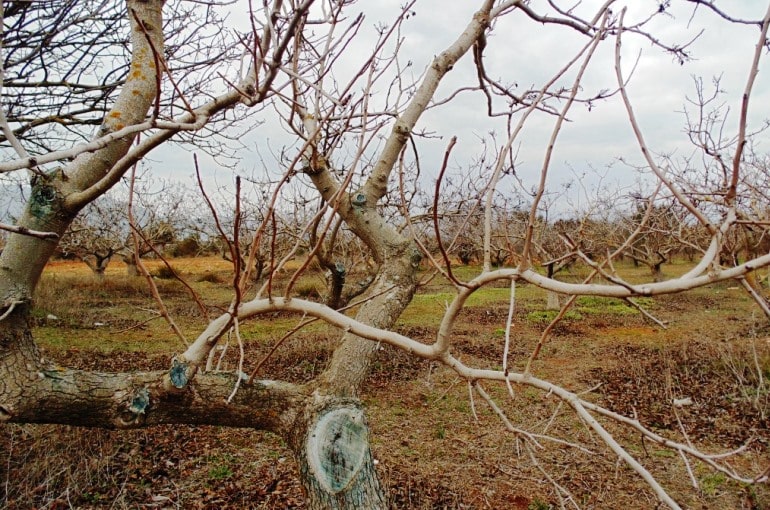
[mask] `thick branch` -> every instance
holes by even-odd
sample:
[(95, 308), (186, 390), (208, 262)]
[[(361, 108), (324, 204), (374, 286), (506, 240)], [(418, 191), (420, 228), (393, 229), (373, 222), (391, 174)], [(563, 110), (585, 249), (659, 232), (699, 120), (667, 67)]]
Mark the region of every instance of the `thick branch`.
[(483, 34), (489, 23), (489, 14), (495, 1), (486, 0), (483, 6), (475, 15), (464, 31), (454, 43), (434, 59), (425, 76), (406, 110), (397, 120), (382, 152), (364, 189), (365, 196), (374, 203), (386, 193), (389, 176), (399, 155), (418, 120), (432, 99), (442, 79)]
[[(243, 427), (280, 432), (293, 422), (297, 410), (307, 397), (294, 384), (272, 381), (256, 381), (249, 385), (242, 384), (231, 402), (226, 402), (236, 382), (236, 373), (200, 373), (183, 391), (165, 390), (162, 383), (169, 372), (104, 373), (50, 368), (29, 374), (22, 398), (16, 406), (3, 405), (5, 421), (24, 423), (49, 423), (102, 428), (136, 428), (160, 424), (186, 424)], [(5, 401), (9, 396), (0, 391)]]

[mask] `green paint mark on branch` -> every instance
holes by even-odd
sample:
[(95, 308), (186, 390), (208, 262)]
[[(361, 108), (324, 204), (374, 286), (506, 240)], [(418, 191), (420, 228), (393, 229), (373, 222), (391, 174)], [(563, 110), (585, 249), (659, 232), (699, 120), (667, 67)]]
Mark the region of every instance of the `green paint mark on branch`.
[(189, 364), (181, 362), (178, 359), (174, 358), (172, 362), (172, 366), (170, 370), (169, 376), (172, 383), (176, 388), (181, 389), (185, 387), (188, 382), (188, 378), (187, 371)]
[(361, 192), (357, 192), (353, 197), (352, 200), (352, 204), (355, 206), (362, 207), (366, 204), (367, 200), (367, 198), (365, 194)]
[(145, 387), (137, 391), (133, 398), (128, 410), (137, 415), (144, 414), (150, 403), (150, 397), (149, 390)]
[(411, 251), (410, 259), (410, 263), (413, 268), (418, 268), (423, 257), (422, 253), (416, 248), (412, 248)]

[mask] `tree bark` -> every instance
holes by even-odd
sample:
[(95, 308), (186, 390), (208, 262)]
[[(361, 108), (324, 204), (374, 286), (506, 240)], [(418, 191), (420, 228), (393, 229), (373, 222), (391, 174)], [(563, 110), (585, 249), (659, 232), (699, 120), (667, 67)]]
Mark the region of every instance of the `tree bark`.
[(377, 476), (368, 438), (368, 429), (363, 408), (358, 400), (333, 397), (325, 397), (307, 408), (300, 416), (287, 441), (297, 460), (301, 481), (307, 497), (308, 508), (315, 510), (368, 509), (384, 509), (388, 507), (384, 491)]
[(122, 255), (122, 260), (126, 266), (126, 272), (127, 276), (132, 277), (139, 276), (139, 273), (134, 254), (133, 252), (127, 255)]
[(547, 291), (547, 299), (546, 310), (559, 310), (561, 307), (559, 296), (559, 294), (553, 291)]
[[(313, 509), (383, 509), (388, 507), (386, 494), (378, 478), (369, 444), (365, 414), (357, 397), (362, 384), (369, 374), (372, 361), (379, 348), (379, 344), (346, 332), (343, 336), (341, 345), (336, 348), (329, 366), (319, 378), (315, 396), (319, 400), (306, 409), (290, 434), (288, 441), (300, 469), (300, 478), (308, 499), (309, 507)], [(388, 252), (377, 276), (368, 293), (369, 299), (363, 304), (356, 315), (358, 321), (381, 328), (391, 327), (411, 301), (417, 285), (416, 275), (420, 259), (419, 253), (409, 240), (401, 239)], [(391, 241), (399, 239), (393, 231), (385, 228), (383, 235), (388, 234)]]
[(49, 423), (115, 429), (137, 428), (160, 424), (184, 424), (247, 427), (284, 434), (296, 420), (297, 409), (303, 408), (310, 397), (304, 387), (275, 381), (255, 381), (251, 384), (241, 384), (232, 401), (227, 403), (239, 376), (233, 373), (201, 373), (182, 386), (175, 379), (181, 368), (174, 360), (169, 371), (111, 373), (72, 370), (53, 365), (42, 358), (33, 340), (28, 320), (29, 314), (25, 306), (18, 306), (0, 325), (0, 422), (35, 423)]
[(98, 279), (103, 279), (105, 274), (106, 269), (113, 255), (112, 249), (107, 254), (103, 254), (96, 252), (80, 257), (83, 262), (89, 267)]

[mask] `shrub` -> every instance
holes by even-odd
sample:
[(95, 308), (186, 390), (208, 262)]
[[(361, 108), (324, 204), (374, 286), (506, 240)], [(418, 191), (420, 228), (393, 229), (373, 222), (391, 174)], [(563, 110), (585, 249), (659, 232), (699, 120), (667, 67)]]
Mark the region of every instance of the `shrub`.
[(151, 272), (151, 276), (161, 279), (171, 279), (176, 278), (176, 275), (180, 273), (178, 270), (170, 266), (166, 265), (162, 265), (157, 268)]
[(206, 272), (199, 276), (198, 275), (197, 282), (206, 282), (218, 284), (225, 282), (225, 278), (218, 274), (210, 271), (206, 271)]
[(189, 236), (176, 243), (170, 248), (169, 253), (174, 257), (193, 257), (198, 255), (203, 251), (199, 239), (194, 236)]

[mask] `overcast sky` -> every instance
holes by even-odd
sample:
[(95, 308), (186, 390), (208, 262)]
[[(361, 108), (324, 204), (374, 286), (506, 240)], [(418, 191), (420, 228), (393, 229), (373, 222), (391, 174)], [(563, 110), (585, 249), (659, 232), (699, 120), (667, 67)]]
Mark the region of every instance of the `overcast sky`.
[[(694, 151), (684, 132), (686, 97), (694, 97), (693, 77), (701, 77), (710, 88), (713, 77), (721, 77), (722, 101), (729, 107), (728, 128), (734, 128), (759, 29), (725, 22), (707, 10), (679, 0), (648, 27), (657, 37), (671, 45), (684, 44), (703, 32), (689, 48), (693, 60), (682, 65), (641, 37), (627, 36), (623, 42), (623, 62), (626, 73), (638, 57), (639, 61), (628, 89), (650, 146), (655, 152), (685, 155)], [(488, 74), (519, 85), (518, 91), (538, 86), (562, 66), (587, 39), (566, 27), (544, 27), (516, 11), (497, 21), (489, 38), (485, 61)], [(618, 96), (598, 103), (591, 110), (575, 105), (559, 138), (551, 170), (555, 187), (583, 175), (588, 168), (603, 169), (620, 156), (635, 163), (642, 160)], [(435, 139), (419, 140), (426, 175), (434, 175), (449, 137), (458, 136), (452, 164), (455, 169), (465, 169), (481, 150), (480, 140), (494, 131), (500, 144), (505, 140), (504, 125), (486, 118), (483, 97), (478, 93), (462, 95), (452, 107), (427, 112), (417, 126), (437, 134)], [(417, 78), (433, 58), (458, 36), (480, 2), (435, 0), (418, 0), (402, 31), (404, 60), (412, 61), (411, 73)], [(520, 141), (516, 172), (531, 187), (541, 168), (543, 155), (555, 119), (541, 114), (530, 120)], [(362, 1), (352, 7), (366, 15), (360, 41), (348, 49), (350, 69), (358, 66), (374, 42), (376, 24), (390, 24), (404, 0)], [(282, 144), (282, 129), (268, 121), (243, 141), (255, 152), (245, 154), (239, 166), (246, 173), (263, 168), (256, 151), (266, 155), (268, 144), (275, 150)], [(614, 41), (604, 41), (583, 83), (584, 92), (594, 92), (615, 86), (613, 62)], [(189, 155), (166, 149), (152, 158), (161, 163), (151, 165), (162, 174), (189, 176), (192, 168)], [(770, 100), (770, 74), (761, 70), (752, 99), (752, 125), (757, 128), (768, 115)], [(716, 3), (736, 18), (761, 19), (767, 7), (766, 2), (755, 0), (730, 0)], [(449, 74), (436, 97), (442, 97), (459, 86), (476, 84), (472, 60), (468, 57)], [(656, 0), (632, 0), (616, 4), (615, 12), (628, 5), (627, 24), (651, 12), (660, 3)], [(614, 164), (604, 172), (604, 184), (630, 184), (636, 175), (623, 165)], [(577, 6), (576, 13), (591, 13), (603, 1), (585, 0)], [(227, 180), (213, 161), (203, 159), (207, 176), (219, 175), (218, 181)], [(599, 183), (599, 177), (590, 171), (582, 181), (588, 191)], [(542, 11), (544, 1), (531, 1), (531, 8)], [(243, 22), (245, 15), (233, 15), (231, 23)], [(246, 6), (244, 1), (233, 6), (234, 13)], [(768, 145), (760, 143), (758, 149), (768, 151)]]
[[(657, 17), (647, 28), (666, 44), (677, 45), (696, 39), (688, 49), (693, 59), (683, 65), (642, 37), (626, 36), (623, 41), (624, 73), (639, 59), (628, 89), (650, 149), (658, 153), (685, 157), (695, 152), (685, 133), (683, 109), (695, 92), (693, 77), (701, 77), (711, 91), (711, 80), (719, 76), (726, 116), (726, 134), (734, 136), (742, 95), (759, 32), (758, 27), (727, 23), (708, 10), (683, 0), (674, 0), (664, 16)], [(574, 207), (585, 207), (597, 187), (632, 187), (639, 174), (616, 160), (620, 157), (637, 165), (643, 161), (618, 96), (596, 103), (590, 111), (583, 105), (574, 106), (557, 142), (549, 174), (551, 190), (560, 190), (565, 183), (574, 183), (569, 193), (559, 197), (556, 206), (568, 215)], [(496, 21), (490, 34), (484, 60), (489, 76), (518, 84), (516, 91), (539, 87), (585, 43), (587, 38), (566, 27), (540, 25), (516, 11)], [(449, 106), (427, 111), (417, 124), (417, 129), (432, 132), (433, 138), (416, 138), (421, 156), (423, 184), (430, 190), (450, 137), (458, 137), (449, 169), (459, 173), (468, 171), (494, 133), (498, 146), (507, 138), (501, 121), (487, 118), (484, 96), (476, 92), (462, 94)], [(417, 80), (435, 57), (459, 36), (481, 0), (417, 0), (411, 17), (402, 25), (401, 63), (411, 62), (406, 79)], [(241, 140), (244, 146), (234, 170), (241, 175), (259, 175), (267, 168), (277, 173), (282, 168), (270, 157), (291, 141), (282, 126), (270, 118), (270, 108), (257, 119), (264, 121)], [(361, 12), (366, 15), (356, 43), (348, 47), (339, 69), (341, 77), (360, 67), (376, 42), (377, 26), (392, 24), (405, 0), (363, 0), (351, 6), (349, 20)], [(553, 115), (533, 115), (517, 143), (516, 173), (526, 189), (535, 186), (554, 121)], [(192, 154), (176, 145), (168, 144), (151, 153), (142, 166), (154, 176), (181, 181), (194, 188)], [(616, 86), (613, 65), (614, 40), (603, 42), (583, 82), (583, 92), (590, 94)], [(750, 129), (760, 127), (770, 116), (770, 55), (765, 51), (751, 101)], [(207, 187), (233, 193), (234, 173), (197, 150)], [(477, 85), (476, 74), (470, 54), (447, 75), (436, 97), (443, 98), (458, 87)], [(766, 13), (767, 0), (720, 0), (715, 3), (735, 18), (758, 20)], [(660, 0), (630, 0), (615, 4), (614, 11), (628, 5), (627, 25), (657, 8)], [(230, 7), (229, 28), (248, 31), (247, 0), (239, 0)], [(592, 13), (604, 0), (572, 0), (578, 14)], [(770, 152), (769, 134), (763, 134), (755, 140), (755, 149), (762, 153)], [(518, 184), (509, 177), (500, 188), (512, 194)], [(542, 13), (546, 0), (531, 0), (530, 7)], [(238, 69), (223, 69), (230, 82), (237, 80)], [(8, 221), (7, 204), (0, 204), (0, 220)], [(374, 88), (379, 93), (386, 91), (387, 81)]]

